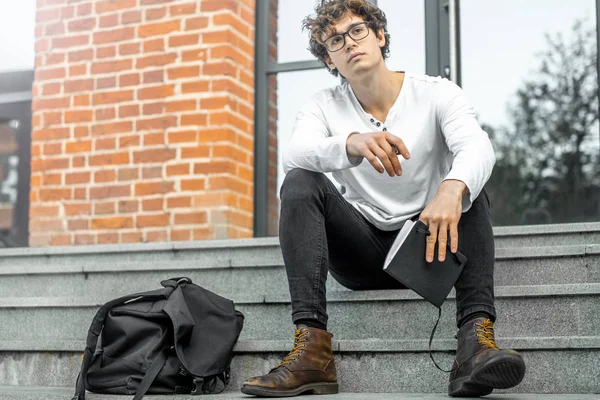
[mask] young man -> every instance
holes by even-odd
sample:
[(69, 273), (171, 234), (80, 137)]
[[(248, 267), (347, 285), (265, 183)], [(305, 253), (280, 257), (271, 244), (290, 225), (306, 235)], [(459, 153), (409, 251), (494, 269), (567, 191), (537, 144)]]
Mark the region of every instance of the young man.
[[(334, 88), (317, 92), (298, 113), (292, 139), (283, 157), (286, 176), (281, 191), (280, 241), (290, 289), (293, 321), (296, 325), (294, 348), (269, 374), (246, 380), (242, 393), (264, 396), (292, 396), (304, 393), (326, 394), (338, 392), (335, 364), (331, 347), (331, 333), (327, 332), (326, 281), (328, 271), (341, 284), (353, 290), (391, 289), (404, 287), (382, 270), (386, 255), (404, 221), (416, 215), (430, 228), (425, 257), (431, 263), (437, 245), (439, 261), (445, 259), (448, 242), (452, 252), (461, 251), (469, 260), (455, 286), (457, 297), (458, 348), (448, 390), (451, 396), (477, 396), (489, 394), (495, 388), (508, 388), (519, 384), (526, 370), (522, 357), (514, 350), (500, 350), (495, 343), (493, 330), (496, 317), (493, 289), (494, 241), (489, 212), (489, 200), (482, 188), (491, 174), (495, 159), (489, 137), (479, 126), (472, 109), (459, 86), (445, 79), (394, 72), (387, 69), (384, 60), (390, 52), (385, 13), (365, 0), (326, 0), (316, 7), (316, 17), (305, 19), (305, 27), (311, 31), (310, 51), (336, 75), (341, 74), (348, 82)], [(347, 189), (343, 196), (323, 172), (330, 172)]]

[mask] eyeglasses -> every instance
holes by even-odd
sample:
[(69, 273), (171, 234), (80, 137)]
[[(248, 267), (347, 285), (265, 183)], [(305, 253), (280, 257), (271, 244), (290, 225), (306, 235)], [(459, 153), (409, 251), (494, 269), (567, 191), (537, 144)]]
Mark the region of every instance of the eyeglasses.
[(325, 40), (324, 43), (325, 47), (331, 52), (335, 52), (341, 50), (345, 46), (346, 42), (345, 36), (347, 35), (355, 41), (361, 40), (368, 36), (369, 32), (369, 29), (366, 22), (362, 22), (353, 26), (345, 32), (334, 35)]

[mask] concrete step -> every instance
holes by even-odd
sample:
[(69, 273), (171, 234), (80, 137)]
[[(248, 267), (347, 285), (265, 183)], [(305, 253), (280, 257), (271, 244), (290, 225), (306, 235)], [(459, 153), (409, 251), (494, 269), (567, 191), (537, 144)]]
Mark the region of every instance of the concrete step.
[[(0, 400), (66, 400), (73, 394), (73, 388), (41, 387), (22, 387), (0, 386)], [(403, 399), (420, 400), (446, 400), (450, 398), (444, 393), (435, 394), (417, 393), (342, 393), (334, 395), (327, 395), (324, 399), (331, 400), (399, 400)], [(598, 399), (596, 395), (577, 394), (571, 395), (559, 394), (494, 394), (492, 398), (500, 400), (586, 400)], [(210, 395), (211, 400), (251, 399), (254, 397), (245, 395), (240, 392), (227, 392), (222, 394)], [(143, 398), (149, 400), (197, 400), (197, 396), (183, 395), (162, 395), (158, 396), (148, 395)], [(87, 394), (85, 399), (94, 400), (131, 400), (132, 396)], [(316, 400), (314, 395), (297, 396), (293, 399), (306, 400)]]
[(497, 248), (534, 247), (559, 246), (569, 245), (592, 244), (600, 244), (600, 222), (588, 222), (590, 223), (534, 225), (498, 227), (493, 228)]
[[(426, 340), (340, 340), (333, 343), (341, 391), (355, 393), (381, 392), (386, 393), (442, 393), (446, 392), (448, 375), (437, 370), (429, 359)], [(597, 378), (600, 367), (600, 337), (504, 338), (498, 342), (501, 347), (517, 349), (523, 356), (528, 366), (525, 380), (518, 386), (503, 392), (513, 393), (584, 394), (600, 393), (600, 383)], [(55, 343), (54, 342), (0, 342), (0, 385), (71, 387), (74, 383), (80, 367), (80, 356), (84, 341)], [(232, 366), (232, 380), (227, 391), (237, 391), (247, 377), (263, 374), (279, 363), (281, 359), (291, 348), (292, 341), (240, 341), (236, 346)], [(456, 344), (454, 340), (438, 340), (434, 346), (434, 357), (443, 368), (450, 368)]]
[[(496, 337), (594, 336), (600, 331), (600, 283), (566, 285), (497, 287), (495, 292), (498, 315), (496, 326)], [(329, 329), (340, 339), (428, 339), (438, 315), (437, 309), (410, 290), (387, 290), (386, 291), (332, 292), (328, 294)], [(111, 299), (106, 297), (98, 299), (49, 297), (45, 298), (0, 298), (0, 340), (9, 341), (18, 338), (22, 341), (84, 340), (93, 317), (99, 306)], [(290, 295), (255, 295), (235, 298), (236, 308), (245, 314), (245, 325), (240, 338), (244, 340), (251, 339), (271, 340), (288, 339), (292, 333)], [(453, 292), (443, 308), (442, 318), (436, 334), (436, 338), (453, 338), (456, 332), (455, 323), (455, 302)]]
[[(186, 276), (210, 290), (228, 297), (236, 295), (251, 295), (255, 293), (284, 293), (289, 290), (279, 246), (270, 239), (251, 239), (204, 242), (81, 247), (13, 249), (0, 251), (0, 297), (77, 297), (105, 295), (111, 297), (155, 288), (161, 280), (176, 276)], [(600, 244), (583, 244), (567, 246), (550, 246), (543, 248), (528, 248), (496, 249), (495, 284), (501, 286), (588, 283), (600, 283)], [(346, 289), (333, 280), (328, 279), (328, 291), (342, 291)]]

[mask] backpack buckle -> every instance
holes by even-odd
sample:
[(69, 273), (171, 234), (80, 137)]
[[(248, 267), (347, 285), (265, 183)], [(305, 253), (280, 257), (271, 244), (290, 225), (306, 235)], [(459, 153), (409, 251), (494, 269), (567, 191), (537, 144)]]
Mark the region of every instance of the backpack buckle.
[(193, 386), (194, 386), (191, 392), (190, 391), (191, 395), (199, 395), (203, 394), (202, 392), (202, 388), (204, 381), (204, 379), (195, 377), (193, 379)]

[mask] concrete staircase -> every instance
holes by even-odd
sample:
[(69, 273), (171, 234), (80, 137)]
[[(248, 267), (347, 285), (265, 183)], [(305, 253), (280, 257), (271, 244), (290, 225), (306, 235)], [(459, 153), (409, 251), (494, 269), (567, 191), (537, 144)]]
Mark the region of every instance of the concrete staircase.
[[(291, 349), (292, 331), (287, 283), (277, 238), (261, 239), (61, 248), (4, 249), (0, 251), (0, 399), (67, 399), (72, 393), (89, 324), (99, 305), (120, 295), (157, 288), (162, 279), (177, 276), (188, 276), (196, 283), (232, 299), (246, 317), (245, 326), (236, 348), (229, 392), (213, 399), (246, 398), (239, 391), (242, 381), (249, 376), (265, 373)], [(569, 225), (555, 225), (495, 228), (496, 256), (497, 341), (500, 346), (517, 349), (526, 358), (527, 374), (522, 384), (496, 397), (516, 399), (561, 398), (596, 399), (600, 393), (600, 222)], [(337, 368), (342, 394), (330, 397), (337, 399), (379, 399), (396, 398), (433, 399), (445, 397), (448, 376), (434, 368), (427, 353), (428, 338), (438, 311), (412, 292), (405, 290), (351, 292), (329, 279), (328, 286), (330, 328), (334, 335)], [(454, 301), (447, 301), (433, 346), (435, 359), (448, 368), (451, 364), (455, 346)], [(148, 396), (148, 399), (186, 399), (190, 396)], [(90, 395), (90, 399), (123, 399), (131, 397)]]

